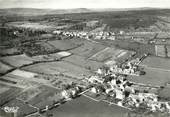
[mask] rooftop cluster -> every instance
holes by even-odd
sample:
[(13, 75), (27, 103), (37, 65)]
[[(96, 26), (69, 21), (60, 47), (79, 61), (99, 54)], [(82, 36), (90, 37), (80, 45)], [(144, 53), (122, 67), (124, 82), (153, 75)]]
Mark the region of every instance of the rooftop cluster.
[[(141, 91), (136, 88), (135, 87), (139, 84), (130, 81), (127, 79), (127, 75), (131, 75), (137, 73), (135, 72), (140, 71), (138, 68), (138, 64), (140, 60), (141, 59), (136, 59), (138, 60), (132, 60), (121, 66), (114, 66), (99, 68), (96, 74), (91, 76), (87, 78), (85, 78), (88, 83), (89, 83), (89, 87), (88, 87), (91, 93), (97, 95), (103, 95), (105, 96), (107, 101), (111, 104), (116, 104), (119, 106), (130, 109), (131, 110), (137, 110), (139, 109), (144, 111), (157, 112), (166, 112), (170, 113), (170, 103), (166, 102), (162, 102), (156, 94), (148, 92), (149, 91)], [(66, 90), (65, 90), (61, 93), (64, 99), (71, 99), (83, 93), (78, 89), (80, 88), (70, 88)], [(140, 86), (141, 85), (137, 86), (140, 87)]]
[(105, 95), (110, 97), (110, 103), (115, 103), (120, 106), (125, 107), (131, 109), (129, 110), (133, 109), (138, 110), (136, 109), (143, 108), (144, 111), (148, 110), (154, 112), (158, 111), (162, 112), (166, 112), (170, 113), (170, 104), (167, 102), (161, 102), (156, 94), (152, 93), (144, 92), (142, 92), (138, 90), (133, 87), (134, 83), (129, 81), (126, 79), (126, 75), (124, 75), (116, 74), (112, 72), (109, 74), (100, 74), (93, 76), (92, 76), (86, 80), (90, 83), (95, 85), (94, 86), (91, 90), (92, 93)]
[(115, 40), (117, 35), (121, 35), (125, 34), (124, 31), (121, 31), (117, 34), (113, 32), (99, 31), (95, 32), (91, 31), (92, 32), (82, 31), (69, 31), (55, 30), (57, 31), (53, 31), (53, 34), (66, 36), (69, 37), (75, 37), (89, 39), (93, 38), (94, 39), (104, 39)]

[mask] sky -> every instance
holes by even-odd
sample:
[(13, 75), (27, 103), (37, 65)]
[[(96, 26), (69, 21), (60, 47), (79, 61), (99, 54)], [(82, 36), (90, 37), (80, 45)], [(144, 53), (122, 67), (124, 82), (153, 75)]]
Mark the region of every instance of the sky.
[(58, 9), (62, 9), (79, 8), (130, 8), (147, 7), (155, 7), (166, 8), (170, 8), (170, 0), (0, 0), (0, 9), (3, 8), (45, 8)]

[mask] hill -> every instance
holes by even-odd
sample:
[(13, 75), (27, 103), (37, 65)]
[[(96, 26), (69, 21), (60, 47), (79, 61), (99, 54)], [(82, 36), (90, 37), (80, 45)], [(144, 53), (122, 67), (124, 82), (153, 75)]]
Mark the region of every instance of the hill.
[(80, 13), (91, 12), (91, 10), (89, 9), (84, 8), (72, 9), (43, 9), (27, 8), (9, 8), (7, 9), (0, 9), (0, 15), (6, 14), (9, 15), (19, 15), (28, 16), (43, 15), (52, 14), (50, 15), (55, 14), (61, 14), (76, 13)]
[(44, 9), (28, 8), (12, 8), (0, 9), (0, 15), (5, 15), (3, 14), (9, 15), (13, 15), (28, 16), (44, 15), (62, 14), (78, 13), (84, 13), (99, 12), (105, 12), (120, 11), (136, 11), (151, 10), (161, 10), (158, 8), (151, 8), (145, 7), (143, 8), (128, 8), (120, 9), (122, 8), (118, 9), (110, 8), (96, 9), (92, 8), (92, 9), (83, 8), (67, 9)]

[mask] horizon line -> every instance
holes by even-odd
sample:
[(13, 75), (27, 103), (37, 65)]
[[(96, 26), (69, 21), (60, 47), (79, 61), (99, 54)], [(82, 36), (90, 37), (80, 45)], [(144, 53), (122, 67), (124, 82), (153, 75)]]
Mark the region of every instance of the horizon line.
[(58, 10), (67, 10), (71, 9), (69, 10), (74, 9), (141, 9), (139, 8), (143, 9), (141, 8), (152, 9), (170, 9), (170, 7), (126, 7), (122, 8), (124, 7), (116, 8), (96, 8), (92, 7), (94, 8), (82, 7), (68, 8), (43, 8), (29, 7), (10, 7), (8, 8), (0, 8), (1, 9), (45, 9)]

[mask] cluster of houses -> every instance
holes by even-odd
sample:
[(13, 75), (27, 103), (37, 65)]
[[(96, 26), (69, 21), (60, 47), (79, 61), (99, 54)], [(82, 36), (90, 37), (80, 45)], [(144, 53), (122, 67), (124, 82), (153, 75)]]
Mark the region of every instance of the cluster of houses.
[[(116, 66), (112, 66), (100, 68), (98, 69), (96, 74), (91, 76), (87, 78), (85, 78), (92, 87), (90, 87), (90, 91), (95, 94), (100, 94), (108, 96), (106, 97), (111, 97), (110, 103), (113, 103), (119, 105), (119, 106), (131, 109), (135, 109), (135, 110), (140, 108), (154, 112), (158, 111), (162, 112), (166, 112), (170, 113), (170, 103), (166, 102), (161, 102), (156, 94), (148, 91), (143, 91), (136, 88), (136, 83), (128, 81), (126, 78), (127, 75), (132, 75), (136, 74), (137, 71), (139, 71), (138, 66), (139, 62), (145, 57), (148, 55), (144, 55), (143, 57), (136, 59), (130, 61), (120, 67)], [(76, 87), (74, 87), (67, 90), (63, 90), (61, 94), (64, 99), (68, 100), (73, 98), (80, 94), (81, 92), (80, 88)]]
[(130, 61), (125, 64), (121, 65), (122, 66), (116, 65), (115, 65), (105, 68), (99, 68), (97, 71), (98, 74), (103, 75), (101, 74), (107, 75), (113, 73), (121, 74), (126, 75), (133, 75), (138, 76), (142, 74), (142, 71), (140, 71), (138, 65), (136, 64), (140, 61), (136, 60), (138, 61), (133, 62), (135, 61)]
[(131, 82), (127, 80), (125, 75), (123, 75), (111, 73), (112, 74), (107, 74), (101, 75), (101, 74), (93, 76), (92, 76), (89, 78), (87, 78), (87, 81), (92, 84), (94, 84), (94, 86), (95, 87), (91, 88), (91, 92), (95, 94), (103, 94), (108, 96), (112, 98), (112, 104), (113, 102), (116, 104), (120, 106), (125, 107), (130, 109), (134, 109), (136, 110), (140, 108), (154, 112), (158, 111), (161, 112), (166, 112), (170, 113), (170, 104), (167, 102), (162, 102), (158, 100), (158, 96), (157, 95), (153, 93), (143, 92), (138, 90), (133, 87), (134, 83)]
[(129, 97), (128, 101), (128, 105), (132, 107), (138, 108), (142, 105), (143, 107), (144, 105), (146, 109), (148, 109), (153, 112), (159, 111), (160, 112), (166, 112), (170, 113), (170, 104), (167, 102), (161, 102), (158, 100), (158, 96), (154, 94), (150, 93), (140, 93), (136, 94), (130, 94)]
[(114, 40), (116, 39), (116, 35), (123, 35), (124, 33), (124, 31), (120, 31), (120, 33), (116, 34), (113, 32), (108, 32), (102, 31), (94, 32), (80, 31), (67, 31), (55, 30), (57, 31), (53, 31), (53, 34), (66, 36), (69, 37), (75, 37), (88, 39), (92, 38), (98, 40), (102, 39), (106, 40), (104, 39)]
[[(47, 111), (50, 107), (54, 107), (59, 105), (63, 102), (68, 101), (77, 97), (81, 95), (86, 90), (90, 90), (92, 93), (97, 94), (103, 94), (112, 98), (112, 104), (113, 102), (116, 104), (122, 107), (131, 108), (129, 109), (135, 108), (139, 108), (144, 105), (146, 109), (150, 109), (152, 111), (165, 111), (165, 110), (169, 112), (170, 108), (169, 103), (165, 102), (159, 102), (158, 100), (158, 96), (152, 93), (147, 93), (137, 89), (135, 86), (137, 85), (132, 82), (128, 81), (126, 78), (127, 75), (135, 75), (140, 71), (138, 68), (138, 63), (144, 58), (142, 57), (139, 59), (135, 59), (130, 61), (126, 63), (121, 66), (116, 65), (100, 68), (98, 69), (96, 74), (89, 77), (85, 77), (85, 81), (88, 81), (88, 86), (81, 87), (78, 85), (69, 85), (62, 90), (60, 94), (60, 98), (63, 100), (56, 103), (51, 106), (46, 106), (43, 110)], [(144, 57), (146, 56), (145, 54)]]
[[(90, 92), (95, 94), (104, 95), (111, 98), (110, 103), (113, 103), (118, 105), (119, 106), (127, 108), (133, 110), (142, 109), (140, 108), (144, 109), (144, 111), (158, 112), (166, 112), (170, 113), (170, 103), (166, 102), (161, 102), (156, 94), (147, 92), (143, 92), (133, 87), (134, 83), (129, 81), (126, 79), (126, 75), (115, 73), (108, 73), (100, 74), (100, 73), (95, 75), (88, 77), (90, 78), (86, 78), (86, 81), (88, 81), (89, 85), (92, 84), (92, 87), (90, 87)], [(76, 86), (77, 87), (72, 87), (61, 92), (61, 95), (63, 99), (68, 100), (72, 99), (78, 96), (81, 92), (80, 88)]]
[(66, 100), (72, 100), (70, 99), (77, 97), (75, 96), (79, 95), (80, 91), (81, 93), (81, 88), (77, 86), (75, 87), (71, 87), (73, 88), (66, 89), (61, 92), (61, 97), (65, 99)]
[(154, 112), (158, 111), (163, 112), (170, 112), (170, 104), (167, 102), (161, 102), (158, 100), (158, 96), (152, 93), (149, 93), (141, 92), (136, 89), (132, 86), (133, 84), (133, 83), (128, 81), (125, 77), (125, 76), (113, 74), (110, 74), (112, 75), (102, 77), (95, 75), (97, 76), (92, 76), (88, 79), (87, 79), (89, 83), (96, 84), (92, 89), (91, 87), (91, 92), (97, 94), (103, 94), (109, 96), (113, 99), (113, 102), (120, 106), (123, 106), (127, 108), (133, 109), (137, 109), (141, 107), (143, 107), (148, 110)]
[(75, 37), (87, 39), (103, 40), (131, 40), (142, 43), (148, 43), (147, 38), (146, 40), (143, 36), (135, 34), (133, 36), (133, 32), (132, 34), (127, 32), (125, 32), (121, 30), (118, 32), (114, 32), (104, 31), (100, 30), (102, 31), (92, 31), (94, 30), (90, 31), (68, 31), (60, 30), (56, 30), (51, 33), (55, 35), (60, 35), (65, 36), (71, 38)]

